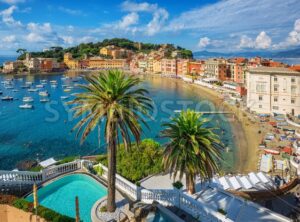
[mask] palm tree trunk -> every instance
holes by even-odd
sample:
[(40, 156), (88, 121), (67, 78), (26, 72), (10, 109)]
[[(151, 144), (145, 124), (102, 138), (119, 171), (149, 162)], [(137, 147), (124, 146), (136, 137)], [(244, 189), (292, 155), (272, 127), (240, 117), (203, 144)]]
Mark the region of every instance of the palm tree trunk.
[(108, 152), (108, 189), (107, 208), (108, 212), (114, 212), (116, 208), (115, 199), (115, 190), (116, 168), (116, 138), (113, 136), (112, 136), (109, 143)]
[(194, 179), (194, 175), (187, 173), (186, 174), (186, 189), (187, 189), (189, 194), (194, 194), (195, 192), (195, 186)]

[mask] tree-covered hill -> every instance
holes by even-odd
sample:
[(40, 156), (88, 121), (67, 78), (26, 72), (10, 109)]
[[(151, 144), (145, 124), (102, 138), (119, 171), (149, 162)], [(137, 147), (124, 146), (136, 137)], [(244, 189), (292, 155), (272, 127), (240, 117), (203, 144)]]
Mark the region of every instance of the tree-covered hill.
[[(93, 43), (82, 43), (76, 46), (67, 48), (57, 47), (52, 47), (48, 50), (40, 52), (30, 52), (32, 57), (53, 58), (57, 58), (59, 62), (63, 60), (63, 54), (67, 52), (72, 53), (74, 58), (83, 58), (84, 55), (91, 56), (95, 56), (99, 55), (99, 49), (106, 46), (111, 45), (117, 46), (126, 49), (131, 50), (135, 52), (143, 52), (148, 53), (152, 50), (157, 50), (164, 45), (160, 44), (140, 43), (140, 49), (138, 43), (124, 38), (114, 38), (112, 39), (105, 39), (101, 42)], [(176, 50), (180, 52), (182, 58), (192, 58), (193, 56), (191, 51), (175, 45), (171, 44), (167, 44), (163, 46), (165, 46), (167, 51), (166, 57), (170, 57), (172, 52)], [(17, 51), (20, 55), (17, 59), (24, 59), (25, 57), (26, 49), (18, 49)]]

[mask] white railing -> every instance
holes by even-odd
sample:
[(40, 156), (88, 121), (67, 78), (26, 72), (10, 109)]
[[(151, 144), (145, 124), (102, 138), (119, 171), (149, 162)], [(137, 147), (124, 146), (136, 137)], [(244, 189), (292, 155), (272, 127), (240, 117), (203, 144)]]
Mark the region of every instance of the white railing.
[(78, 160), (76, 161), (59, 165), (44, 169), (40, 172), (20, 171), (0, 171), (0, 186), (3, 187), (14, 185), (28, 185), (36, 183), (36, 184), (40, 184), (48, 180), (65, 173), (71, 172), (76, 170), (81, 169), (81, 162), (82, 161)]
[[(139, 187), (129, 181), (121, 176), (117, 174), (116, 177), (116, 187), (126, 194), (130, 196), (131, 198), (135, 200), (139, 199)], [(103, 174), (100, 176), (103, 178), (106, 180), (107, 180), (108, 170), (109, 169), (105, 166), (99, 163), (98, 166), (100, 166), (103, 170)]]
[[(195, 217), (201, 217), (201, 221), (204, 217), (206, 221), (218, 222), (217, 221), (231, 222), (231, 220), (227, 218), (222, 214), (216, 211), (208, 206), (204, 203), (198, 201), (176, 189), (145, 189), (137, 186), (126, 179), (117, 174), (116, 177), (116, 187), (124, 193), (130, 196), (134, 201), (139, 200), (147, 204), (152, 204), (154, 200), (164, 206), (175, 206), (187, 212)], [(101, 164), (97, 164), (103, 169), (103, 174), (99, 176), (106, 180), (107, 180), (107, 174), (108, 170), (107, 167)]]

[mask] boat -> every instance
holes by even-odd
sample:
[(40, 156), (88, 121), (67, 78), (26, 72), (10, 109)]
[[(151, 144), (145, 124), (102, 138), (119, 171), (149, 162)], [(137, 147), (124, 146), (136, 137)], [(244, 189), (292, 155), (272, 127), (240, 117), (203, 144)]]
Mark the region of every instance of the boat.
[(264, 152), (270, 154), (278, 155), (281, 153), (279, 151), (271, 149), (264, 149)]
[(51, 80), (50, 83), (53, 84), (57, 84), (57, 81), (55, 80)]
[(32, 97), (23, 97), (23, 102), (33, 102), (34, 101)]
[(40, 84), (35, 86), (37, 87), (35, 88), (44, 88), (44, 85)]
[(35, 88), (31, 88), (27, 90), (29, 91), (27, 92), (37, 92), (39, 90)]
[(65, 100), (69, 98), (69, 96), (61, 96), (60, 98), (63, 100)]
[(63, 90), (65, 91), (63, 92), (70, 92), (72, 90), (67, 88)]
[(40, 97), (41, 96), (45, 96), (45, 97), (49, 96), (49, 93), (46, 91), (43, 91), (39, 92)]
[(1, 100), (4, 101), (12, 101), (13, 99), (14, 98), (9, 96), (8, 96), (1, 97)]
[(44, 80), (40, 80), (41, 83), (47, 83), (47, 80), (45, 78)]
[(11, 90), (14, 92), (18, 92), (20, 90), (15, 89)]
[(40, 101), (41, 103), (45, 103), (51, 101), (47, 98), (41, 98)]
[(30, 85), (22, 85), (21, 88), (23, 89), (30, 88)]
[(15, 88), (11, 85), (6, 85), (5, 88), (8, 89), (13, 89)]
[(51, 84), (51, 88), (57, 88), (57, 85), (55, 84)]
[(30, 81), (28, 81), (24, 84), (28, 85), (32, 85), (32, 82)]
[(33, 105), (27, 104), (22, 104), (24, 105), (20, 105), (19, 108), (24, 109), (32, 109), (33, 107)]
[(68, 85), (63, 84), (62, 87), (62, 88), (66, 88)]
[(69, 89), (73, 89), (75, 87), (71, 86), (68, 86), (65, 88)]

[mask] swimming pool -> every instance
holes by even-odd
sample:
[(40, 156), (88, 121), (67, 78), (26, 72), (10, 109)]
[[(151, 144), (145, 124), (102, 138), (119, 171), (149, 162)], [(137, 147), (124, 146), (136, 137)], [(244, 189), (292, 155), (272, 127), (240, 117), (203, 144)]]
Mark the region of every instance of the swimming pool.
[[(87, 222), (91, 222), (91, 210), (94, 203), (101, 198), (107, 195), (107, 189), (93, 178), (87, 175), (81, 174), (75, 174), (71, 175), (65, 176), (43, 187), (38, 190), (38, 198), (39, 204), (46, 207), (54, 210), (62, 214), (75, 218), (75, 198), (77, 195), (79, 199), (80, 213), (80, 217), (82, 221)], [(33, 202), (33, 197), (31, 193), (26, 199)]]

